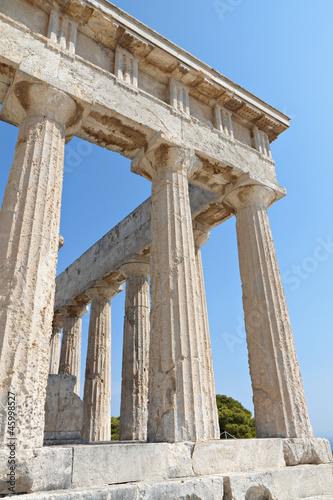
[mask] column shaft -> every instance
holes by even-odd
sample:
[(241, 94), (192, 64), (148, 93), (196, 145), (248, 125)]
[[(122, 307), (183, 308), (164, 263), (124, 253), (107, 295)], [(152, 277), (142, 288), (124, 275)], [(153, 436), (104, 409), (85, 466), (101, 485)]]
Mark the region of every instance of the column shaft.
[(120, 425), (120, 440), (134, 440), (145, 441), (147, 437), (148, 399), (149, 342), (150, 318), (150, 309), (148, 275), (148, 269), (140, 271), (140, 264), (133, 263), (124, 266), (126, 270), (120, 269), (127, 276), (126, 285), (125, 316), (124, 321), (123, 354), (121, 400)]
[(148, 441), (193, 441), (211, 438), (209, 420), (204, 407), (202, 383), (205, 367), (200, 358), (200, 339), (202, 327), (200, 319), (200, 297), (194, 247), (192, 223), (188, 192), (187, 174), (192, 162), (189, 151), (161, 145), (152, 157), (156, 170), (152, 182), (151, 268), (151, 298), (152, 302), (150, 355)]
[(118, 292), (122, 290), (122, 287), (103, 287), (91, 288), (85, 292), (91, 297), (91, 303), (85, 378), (83, 406), (83, 429), (82, 434), (84, 439), (94, 442), (111, 440), (111, 327), (111, 300)]
[(49, 370), (49, 374), (58, 374), (60, 361), (61, 338), (61, 328), (57, 327), (53, 327), (52, 336), (51, 335), (50, 346), (50, 355)]
[(81, 351), (82, 329), (82, 317), (87, 311), (86, 306), (81, 307), (73, 306), (63, 307), (62, 311), (64, 318), (63, 331), (59, 370), (59, 374), (63, 374), (74, 375), (76, 378), (76, 383), (74, 387), (74, 392), (80, 397), (80, 385), (81, 363)]
[(196, 231), (194, 231), (195, 241), (195, 247), (196, 263), (198, 278), (198, 284), (200, 299), (201, 313), (200, 315), (202, 323), (201, 329), (202, 335), (200, 345), (200, 358), (204, 366), (203, 375), (202, 387), (206, 416), (207, 414), (207, 424), (209, 427), (209, 431), (210, 439), (220, 439), (220, 433), (216, 400), (215, 381), (214, 375), (212, 353), (208, 317), (204, 278), (201, 253), (200, 245), (198, 243), (199, 238), (196, 238)]
[(274, 194), (271, 190), (262, 186), (248, 186), (228, 196), (232, 206), (236, 207), (236, 222), (240, 269), (243, 292), (243, 300), (249, 357), (250, 372), (252, 381), (257, 437), (309, 437), (313, 435), (309, 419), (288, 311), (273, 240), (267, 212), (267, 207)]
[[(56, 115), (63, 104), (71, 111), (75, 110), (74, 101), (61, 92), (51, 90), (53, 101), (49, 98), (47, 86), (39, 85), (35, 95), (27, 89), (24, 102), (29, 102), (29, 110), (21, 123), (13, 163), (11, 168), (0, 215), (0, 390), (0, 444), (6, 442), (7, 393), (15, 393), (16, 412), (17, 447), (28, 448), (43, 445), (45, 390), (49, 367), (49, 340), (51, 336), (58, 244), (65, 136), (65, 125)], [(46, 109), (52, 108), (53, 113), (38, 111), (33, 112), (35, 102), (38, 109), (37, 93), (39, 96), (39, 108), (45, 104)]]

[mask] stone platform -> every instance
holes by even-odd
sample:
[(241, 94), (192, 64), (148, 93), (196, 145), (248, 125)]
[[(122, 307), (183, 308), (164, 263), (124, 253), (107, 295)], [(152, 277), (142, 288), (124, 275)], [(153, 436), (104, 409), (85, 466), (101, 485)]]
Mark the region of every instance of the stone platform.
[[(118, 442), (85, 445), (51, 446), (36, 450), (34, 457), (18, 467), (16, 477), (16, 492), (27, 493), (19, 498), (40, 499), (141, 499), (174, 499), (273, 500), (286, 500), (324, 496), (333, 499), (333, 470), (331, 449), (327, 439), (274, 439), (228, 440), (192, 443), (134, 443)], [(1, 475), (0, 493), (5, 493), (6, 483)]]

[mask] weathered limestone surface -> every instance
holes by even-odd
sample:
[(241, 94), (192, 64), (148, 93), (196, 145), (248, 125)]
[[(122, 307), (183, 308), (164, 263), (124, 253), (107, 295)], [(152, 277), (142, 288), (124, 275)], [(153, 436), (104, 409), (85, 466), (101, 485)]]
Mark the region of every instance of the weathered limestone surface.
[[(88, 20), (84, 2), (76, 1), (74, 15), (77, 20), (88, 32), (78, 36), (79, 52), (71, 57), (65, 49), (51, 41), (45, 44), (45, 33), (41, 34), (36, 30), (28, 34), (18, 22), (3, 15), (1, 33), (2, 56), (13, 66), (20, 66), (21, 71), (33, 78), (41, 78), (53, 85), (59, 85), (70, 94), (81, 98), (85, 105), (91, 106), (94, 101), (93, 111), (86, 120), (80, 133), (81, 137), (118, 152), (132, 158), (154, 135), (162, 132), (167, 139), (174, 139), (175, 144), (180, 145), (183, 141), (206, 157), (221, 163), (225, 169), (223, 178), (229, 182), (230, 166), (233, 173), (250, 171), (265, 180), (276, 183), (274, 163), (254, 148), (250, 131), (240, 124), (245, 118), (251, 124), (270, 130), (270, 141), (274, 139), (289, 126), (287, 117), (191, 56), (133, 20), (128, 24), (128, 19), (103, 2), (87, 2), (92, 9)], [(115, 45), (129, 49), (129, 37), (134, 52), (140, 52), (139, 77), (139, 88), (127, 84), (114, 74)], [(242, 131), (233, 141), (223, 140), (221, 132), (214, 126), (213, 111), (217, 102), (223, 103), (233, 111), (234, 117)], [(170, 101), (168, 89), (173, 76), (192, 93), (191, 115), (176, 110)], [(214, 174), (207, 169), (206, 176), (215, 187)], [(124, 40), (116, 39), (124, 28)], [(10, 16), (16, 18), (15, 10), (11, 9)], [(202, 179), (200, 174), (195, 181), (202, 184)], [(101, 35), (105, 40), (106, 46), (101, 45)], [(140, 88), (141, 82), (148, 82), (147, 86)], [(99, 31), (97, 18), (103, 27)], [(100, 63), (101, 59), (108, 61), (106, 65)], [(152, 58), (145, 59), (149, 51)], [(6, 119), (6, 109), (1, 115)], [(175, 68), (171, 75), (170, 66)], [(119, 23), (125, 27), (119, 30)], [(113, 96), (111, 106), (109, 95)]]
[(53, 319), (52, 328), (52, 333), (50, 341), (50, 353), (49, 370), (49, 374), (58, 374), (60, 361), (61, 339), (61, 332), (63, 325), (63, 321), (64, 323), (63, 317), (57, 317)]
[(152, 178), (151, 245), (151, 338), (149, 358), (150, 365), (149, 390), (148, 429), (147, 435), (149, 441), (193, 441), (213, 438), (211, 423), (213, 419), (206, 407), (202, 395), (206, 368), (199, 358), (202, 327), (200, 320), (201, 307), (194, 247), (192, 223), (188, 191), (188, 175), (192, 165), (193, 157), (190, 150), (171, 147), (166, 144), (156, 143), (146, 155), (139, 166), (141, 172)]
[(293, 438), (289, 439), (284, 439), (283, 444), (284, 458), (287, 466), (292, 466), (302, 464), (324, 464), (333, 462), (332, 453), (330, 442), (326, 439), (318, 438), (311, 438), (307, 439), (301, 438)]
[(20, 125), (14, 160), (11, 168), (0, 215), (0, 391), (0, 446), (5, 444), (7, 437), (7, 396), (8, 390), (16, 395), (16, 419), (17, 447), (21, 449), (42, 446), (44, 425), (44, 404), (46, 383), (49, 369), (49, 341), (51, 336), (53, 315), (56, 265), (57, 260), (65, 134), (66, 128), (76, 120), (77, 110), (75, 101), (62, 92), (45, 85), (34, 85), (22, 81), (16, 83), (11, 96), (11, 111)]
[(130, 440), (146, 441), (147, 437), (148, 394), (149, 350), (150, 322), (149, 274), (150, 268), (149, 264), (142, 262), (134, 262), (124, 265), (120, 270), (126, 277), (126, 292), (123, 345), (122, 379), (121, 394), (120, 427), (119, 435), (121, 441)]
[(71, 440), (81, 438), (82, 423), (83, 415), (83, 405), (82, 401), (74, 391), (74, 387), (77, 379), (71, 375), (49, 375), (46, 391), (45, 408), (45, 426), (44, 439), (49, 441), (52, 440)]
[(242, 281), (243, 301), (249, 358), (250, 371), (252, 383), (257, 435), (259, 437), (312, 437), (313, 433), (309, 419), (300, 372), (283, 287), (267, 212), (267, 208), (275, 199), (275, 194), (271, 189), (261, 185), (250, 185), (231, 189), (224, 201), (229, 208), (236, 213), (236, 222), (238, 244), (240, 271)]
[(139, 485), (138, 490), (138, 498), (141, 499), (143, 498), (149, 500), (164, 499), (175, 500), (186, 500), (190, 499), (197, 500), (214, 500), (223, 498), (223, 477), (219, 477), (215, 478), (211, 477), (203, 477), (201, 478), (185, 478), (181, 480), (169, 480), (169, 481), (156, 484)]
[[(49, 490), (65, 490), (71, 487), (73, 452), (73, 448), (52, 447), (36, 448), (29, 458), (25, 460), (17, 460), (17, 466), (15, 472), (15, 493), (29, 493), (33, 495), (35, 491), (46, 491), (49, 496)], [(1, 448), (0, 453), (0, 494), (8, 494), (7, 475), (8, 471), (7, 467), (8, 453), (6, 448), (4, 452)]]
[[(312, 436), (287, 310), (266, 211), (269, 204), (285, 193), (278, 185), (269, 144), (288, 127), (288, 118), (104, 0), (2, 0), (0, 19), (0, 119), (21, 127), (0, 220), (0, 491), (6, 491), (8, 449), (4, 447), (8, 390), (16, 395), (17, 492), (100, 485), (104, 491), (60, 493), (60, 498), (153, 498), (249, 500), (280, 500), (324, 494), (333, 491), (331, 457), (327, 442), (307, 438)], [(125, 280), (118, 267), (151, 251), (152, 311), (149, 395), (148, 440), (170, 442), (100, 445), (40, 450), (43, 436), (43, 408), (47, 371), (57, 369), (59, 330), (51, 334), (59, 224), (64, 142), (75, 135), (132, 159), (132, 170), (152, 181), (151, 218), (149, 200), (136, 213), (140, 220), (116, 227), (58, 279), (60, 299), (55, 308), (67, 307), (59, 372), (77, 375), (76, 390), (79, 394), (81, 314), (90, 292), (92, 303), (85, 395), (85, 434), (92, 442), (110, 438), (110, 296), (89, 290), (103, 277), (116, 284)], [(188, 182), (214, 194), (192, 213), (196, 222), (211, 228), (236, 213), (246, 325), (258, 436), (288, 436), (289, 440), (260, 440), (225, 444), (217, 441), (218, 431), (210, 342), (200, 251), (201, 237), (196, 231), (194, 239)], [(77, 396), (55, 382), (51, 388), (57, 396), (49, 403), (47, 430), (53, 437), (76, 434), (72, 422), (79, 426), (82, 404)], [(141, 356), (137, 372), (128, 373), (135, 363), (132, 355), (124, 371), (124, 382), (144, 372), (139, 342), (148, 329), (131, 328), (129, 311), (124, 345)], [(123, 405), (123, 414), (132, 406), (130, 436), (140, 439), (144, 436), (146, 391)], [(108, 485), (131, 481), (146, 481), (140, 484), (113, 488)], [(70, 412), (64, 422), (55, 403), (58, 396), (58, 407), (67, 403), (62, 413)], [(128, 342), (132, 331), (138, 348)], [(244, 187), (244, 177), (256, 185)]]
[(204, 279), (201, 254), (201, 248), (208, 240), (210, 235), (208, 228), (203, 226), (198, 223), (193, 224), (194, 231), (195, 255), (196, 261), (199, 295), (201, 309), (200, 316), (202, 337), (199, 345), (200, 351), (199, 358), (204, 367), (203, 374), (204, 378), (202, 384), (202, 394), (206, 408), (205, 413), (210, 416), (211, 420), (210, 424), (211, 428), (211, 438), (220, 439), (220, 430), (218, 418), (218, 412), (216, 402), (216, 397), (214, 373), (208, 316)]
[(166, 443), (112, 443), (111, 445), (75, 446), (73, 466), (73, 487), (88, 487), (102, 486), (109, 484), (121, 483), (144, 480), (163, 480), (168, 478), (193, 476), (191, 457), (192, 444), (182, 443), (172, 444)]
[(234, 500), (256, 500), (262, 498), (266, 500), (294, 500), (307, 499), (315, 495), (329, 495), (328, 498), (332, 498), (333, 484), (332, 465), (326, 465), (306, 466), (302, 466), (281, 468), (281, 469), (249, 473), (237, 474), (230, 474), (225, 480), (224, 485), (226, 498)]
[(260, 439), (240, 440), (227, 440), (211, 442), (199, 442), (194, 446), (192, 458), (193, 464), (193, 470), (196, 475), (202, 475), (217, 474), (223, 472), (249, 471), (281, 467), (285, 466), (282, 440), (278, 439), (268, 439), (264, 440)]
[(96, 441), (111, 441), (111, 410), (110, 410), (111, 398), (111, 299), (115, 297), (119, 292), (123, 290), (122, 286), (105, 285), (107, 284), (87, 290), (87, 294), (91, 297), (91, 304), (85, 377), (83, 405), (83, 438), (93, 442)]
[(74, 392), (80, 397), (80, 384), (81, 362), (81, 351), (82, 329), (82, 318), (88, 311), (87, 305), (76, 305), (72, 306), (66, 306), (61, 309), (61, 314), (64, 316), (63, 331), (59, 370), (59, 374), (75, 375), (76, 379)]
[[(291, 447), (298, 445), (291, 440), (277, 439), (259, 439), (257, 440), (223, 440), (206, 443), (127, 443), (94, 444), (66, 447), (47, 447), (37, 451), (35, 458), (26, 463), (22, 480), (26, 484), (33, 484), (34, 491), (47, 488), (47, 481), (55, 475), (55, 456), (65, 462), (59, 467), (58, 488), (75, 488), (72, 492), (46, 493), (50, 495), (64, 495), (63, 498), (73, 498), (66, 495), (87, 495), (82, 498), (108, 498), (110, 485), (119, 485), (114, 489), (110, 488), (114, 495), (123, 493), (124, 483), (137, 482), (138, 491), (150, 495), (149, 484), (158, 499), (158, 484), (163, 481), (161, 491), (170, 486), (173, 492), (172, 484), (181, 484), (171, 479), (184, 480), (184, 490), (179, 490), (179, 494), (186, 490), (185, 483), (198, 484), (202, 479), (213, 480), (223, 477), (227, 500), (232, 499), (244, 500), (246, 492), (252, 487), (264, 486), (274, 495), (278, 493), (274, 498), (288, 500), (308, 497), (305, 493), (323, 495), (333, 492), (332, 464), (311, 465), (286, 467), (284, 461), (284, 443)], [(29, 471), (36, 471), (40, 466), (40, 456), (44, 456), (42, 465), (43, 477), (32, 477)], [(321, 448), (321, 440), (313, 439), (311, 446)], [(50, 489), (57, 489), (51, 481)], [(21, 482), (22, 466), (18, 475)], [(125, 487), (130, 489), (132, 484)], [(76, 487), (82, 490), (75, 491)]]

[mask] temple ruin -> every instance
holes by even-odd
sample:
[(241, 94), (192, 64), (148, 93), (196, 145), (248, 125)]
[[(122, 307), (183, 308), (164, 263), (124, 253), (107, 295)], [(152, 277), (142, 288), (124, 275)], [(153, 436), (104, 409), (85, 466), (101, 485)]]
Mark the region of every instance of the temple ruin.
[[(105, 0), (1, 0), (0, 11), (0, 119), (20, 128), (0, 217), (0, 494), (27, 493), (19, 498), (89, 499), (164, 499), (285, 500), (305, 498), (333, 498), (332, 455), (328, 440), (313, 437), (267, 210), (286, 193), (278, 183), (269, 144), (289, 127), (289, 118)], [(201, 251), (212, 229), (234, 215), (236, 220), (239, 260), (257, 435), (255, 440), (220, 441)], [(75, 136), (130, 158), (132, 172), (152, 182), (151, 196), (56, 278), (65, 144)], [(126, 284), (120, 430), (120, 442), (110, 442), (111, 356), (111, 301)], [(81, 324), (90, 303), (90, 320), (83, 402), (80, 398)], [(8, 459), (14, 456), (13, 468)]]

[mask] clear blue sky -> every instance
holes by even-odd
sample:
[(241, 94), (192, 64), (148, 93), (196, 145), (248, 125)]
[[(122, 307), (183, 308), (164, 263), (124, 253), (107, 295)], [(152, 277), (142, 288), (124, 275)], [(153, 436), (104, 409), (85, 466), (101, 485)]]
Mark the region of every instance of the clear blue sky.
[[(333, 46), (332, 27), (333, 5), (329, 0), (280, 0), (276, 2), (261, 0), (226, 0), (218, 2), (199, 0), (158, 2), (151, 0), (118, 0), (117, 5), (247, 89), (292, 117), (291, 128), (272, 144), (272, 153), (276, 163), (278, 182), (288, 190), (288, 196), (268, 210), (286, 293), (311, 421), (316, 435), (333, 439), (332, 355), (333, 351), (333, 293), (332, 289), (333, 267), (333, 199), (331, 194), (333, 179), (331, 111), (332, 107)], [(66, 242), (59, 254), (58, 272), (60, 272), (150, 195), (151, 186), (149, 182), (131, 173), (129, 161), (118, 155), (73, 139), (66, 148), (61, 230)], [(215, 371), (217, 392), (236, 398), (253, 411), (244, 328), (234, 217), (212, 231), (210, 240), (202, 250)], [(112, 300), (112, 415), (119, 416), (124, 298), (124, 292)], [(0, 195), (2, 199), (14, 151), (17, 129), (0, 123), (1, 164)], [(83, 318), (83, 378), (89, 315)]]

